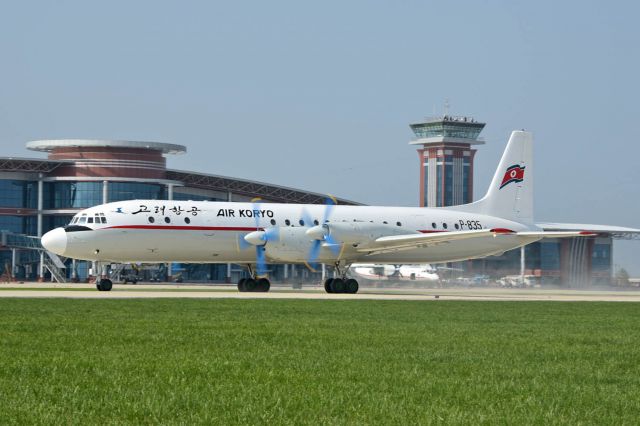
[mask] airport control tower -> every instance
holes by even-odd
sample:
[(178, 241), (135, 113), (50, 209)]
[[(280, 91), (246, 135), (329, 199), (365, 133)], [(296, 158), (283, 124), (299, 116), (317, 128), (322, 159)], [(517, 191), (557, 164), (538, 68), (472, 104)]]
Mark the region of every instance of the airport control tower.
[(420, 163), (420, 206), (429, 207), (436, 207), (457, 205), (471, 202), (473, 197), (473, 161), (476, 150), (472, 149), (472, 145), (485, 144), (478, 136), (486, 124), (469, 117), (445, 115), (440, 117), (430, 118), (418, 123), (409, 124), (416, 137), (410, 144), (419, 146), (418, 151)]

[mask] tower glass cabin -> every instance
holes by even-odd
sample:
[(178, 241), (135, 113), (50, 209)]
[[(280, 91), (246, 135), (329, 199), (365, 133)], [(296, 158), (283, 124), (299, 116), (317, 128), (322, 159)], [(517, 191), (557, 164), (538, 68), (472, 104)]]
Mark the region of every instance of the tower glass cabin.
[(471, 148), (472, 145), (485, 144), (479, 135), (486, 124), (469, 117), (445, 115), (441, 117), (431, 118), (421, 122), (409, 124), (416, 137), (409, 144), (419, 146), (418, 151), (420, 163), (420, 206), (429, 207), (436, 207), (449, 206), (470, 203), (473, 198), (473, 161), (476, 150)]

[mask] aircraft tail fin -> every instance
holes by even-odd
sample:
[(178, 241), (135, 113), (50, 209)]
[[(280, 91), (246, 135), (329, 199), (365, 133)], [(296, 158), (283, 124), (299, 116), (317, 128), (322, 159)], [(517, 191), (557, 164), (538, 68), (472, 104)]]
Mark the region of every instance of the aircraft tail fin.
[(513, 131), (498, 166), (486, 195), (481, 199), (473, 203), (462, 206), (453, 207), (453, 209), (475, 212), (498, 217), (522, 223), (533, 224), (533, 138), (531, 132), (519, 131)]

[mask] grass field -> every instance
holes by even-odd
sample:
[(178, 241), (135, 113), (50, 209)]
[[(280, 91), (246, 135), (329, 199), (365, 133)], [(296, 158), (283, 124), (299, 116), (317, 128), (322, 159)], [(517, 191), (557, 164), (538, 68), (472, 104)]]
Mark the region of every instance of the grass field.
[(632, 303), (335, 301), (265, 300), (110, 300), (0, 299), (0, 424), (190, 423), (401, 424), (429, 423), (504, 424), (638, 424), (640, 417), (640, 306)]

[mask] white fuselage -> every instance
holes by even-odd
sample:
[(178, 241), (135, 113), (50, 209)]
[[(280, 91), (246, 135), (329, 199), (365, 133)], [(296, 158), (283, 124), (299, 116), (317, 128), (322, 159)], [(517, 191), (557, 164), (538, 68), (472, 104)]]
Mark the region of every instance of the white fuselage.
[[(256, 262), (255, 247), (243, 244), (242, 237), (255, 230), (277, 228), (282, 238), (297, 238), (295, 246), (287, 253), (289, 245), (282, 243), (282, 248), (276, 250), (278, 243), (266, 243), (267, 262), (276, 263), (303, 263), (308, 260), (306, 243), (311, 248), (312, 241), (299, 231), (310, 228), (315, 223), (300, 223), (305, 220), (321, 223), (326, 212), (327, 206), (292, 204), (143, 200), (110, 203), (87, 209), (77, 214), (67, 228), (65, 244), (59, 243), (58, 254), (77, 259), (118, 262), (250, 263)], [(349, 239), (337, 254), (323, 247), (318, 260), (324, 263), (343, 261), (347, 263), (437, 263), (482, 257), (503, 252), (535, 241), (540, 238), (513, 235), (496, 238), (491, 236), (470, 240), (454, 241), (396, 252), (371, 255), (357, 251), (358, 239), (377, 238), (375, 226), (381, 227), (380, 235), (387, 235), (391, 231), (398, 234), (461, 231), (484, 229), (505, 228), (515, 231), (525, 231), (531, 228), (523, 224), (495, 217), (443, 208), (383, 207), (367, 206), (333, 206), (328, 219), (329, 223), (367, 225), (367, 232), (358, 234), (356, 240)]]

